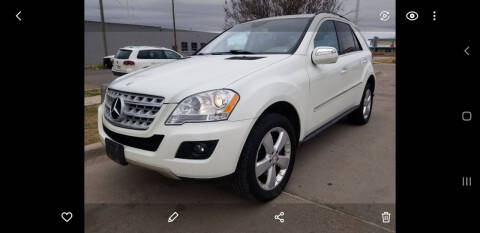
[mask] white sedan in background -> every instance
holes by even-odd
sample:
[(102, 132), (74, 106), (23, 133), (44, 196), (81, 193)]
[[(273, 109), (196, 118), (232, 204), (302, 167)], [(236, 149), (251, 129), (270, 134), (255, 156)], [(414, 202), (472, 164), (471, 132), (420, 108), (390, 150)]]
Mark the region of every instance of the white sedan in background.
[(114, 75), (119, 76), (144, 68), (151, 66), (155, 64), (164, 64), (172, 62), (177, 60), (183, 58), (183, 56), (173, 50), (166, 48), (162, 47), (140, 46), (128, 46), (119, 49), (114, 58), (112, 67), (112, 71)]

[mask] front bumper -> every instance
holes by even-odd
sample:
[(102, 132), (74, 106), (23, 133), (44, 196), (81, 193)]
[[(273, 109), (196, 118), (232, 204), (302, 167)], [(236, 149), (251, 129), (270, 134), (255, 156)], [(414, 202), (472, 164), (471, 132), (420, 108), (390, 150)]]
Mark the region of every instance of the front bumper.
[[(201, 123), (188, 123), (181, 125), (176, 125), (168, 126), (164, 124), (165, 121), (176, 106), (175, 104), (164, 104), (158, 115), (148, 130), (136, 130), (121, 128), (113, 125), (103, 118), (103, 114), (104, 110), (101, 104), (98, 110), (98, 128), (101, 142), (105, 144), (105, 138), (108, 137), (103, 128), (105, 126), (107, 129), (119, 134), (146, 138), (155, 135), (164, 135), (162, 140), (156, 151), (151, 151), (125, 146), (125, 159), (130, 163), (156, 170), (171, 177), (202, 178), (213, 178), (228, 175), (234, 172), (245, 141), (255, 121), (254, 119), (250, 119), (238, 121), (224, 121)], [(208, 159), (198, 160), (175, 158), (176, 153), (181, 143), (185, 141), (206, 141), (209, 140), (219, 140), (212, 155)]]

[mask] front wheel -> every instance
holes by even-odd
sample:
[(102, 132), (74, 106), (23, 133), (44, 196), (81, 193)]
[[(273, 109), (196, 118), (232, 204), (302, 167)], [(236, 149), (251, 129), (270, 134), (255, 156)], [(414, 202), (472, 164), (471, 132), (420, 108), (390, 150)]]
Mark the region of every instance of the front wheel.
[(287, 183), (292, 171), (295, 158), (296, 138), (293, 127), (287, 118), (279, 114), (272, 113), (266, 115), (259, 119), (252, 129), (245, 144), (238, 162), (237, 168), (233, 178), (234, 180), (233, 185), (234, 189), (243, 194), (251, 196), (260, 201), (268, 201), (278, 196), (282, 191)]

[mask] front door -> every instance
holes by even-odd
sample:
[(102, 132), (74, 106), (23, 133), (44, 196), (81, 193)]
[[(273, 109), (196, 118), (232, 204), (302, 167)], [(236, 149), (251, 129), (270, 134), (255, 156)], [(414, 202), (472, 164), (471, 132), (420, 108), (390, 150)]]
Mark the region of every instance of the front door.
[(310, 81), (310, 102), (308, 111), (309, 113), (309, 133), (319, 127), (326, 123), (335, 116), (337, 108), (330, 107), (336, 103), (335, 98), (342, 90), (344, 79), (342, 71), (342, 63), (338, 61), (336, 63), (328, 64), (314, 64), (311, 60), (311, 54), (314, 48), (320, 46), (326, 46), (333, 47), (340, 51), (336, 32), (333, 20), (325, 20), (321, 22), (307, 53), (306, 65)]

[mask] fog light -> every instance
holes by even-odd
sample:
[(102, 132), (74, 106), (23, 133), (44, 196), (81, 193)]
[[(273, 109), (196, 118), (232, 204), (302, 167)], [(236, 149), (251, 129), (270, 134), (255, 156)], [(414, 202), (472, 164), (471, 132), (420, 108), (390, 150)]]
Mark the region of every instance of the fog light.
[(206, 152), (207, 148), (206, 144), (202, 143), (197, 143), (196, 145), (195, 143), (193, 150), (195, 153), (202, 154)]
[(178, 149), (175, 157), (177, 158), (190, 159), (206, 159), (210, 157), (212, 155), (215, 148), (218, 142), (218, 140), (211, 140), (209, 141), (186, 141), (181, 143)]

